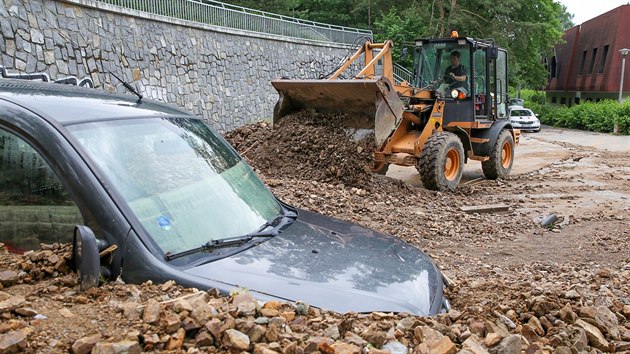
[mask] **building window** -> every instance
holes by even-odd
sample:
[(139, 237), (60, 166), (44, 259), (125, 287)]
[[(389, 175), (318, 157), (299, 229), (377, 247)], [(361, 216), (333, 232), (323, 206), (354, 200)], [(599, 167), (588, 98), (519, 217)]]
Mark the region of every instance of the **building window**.
[(595, 72), (593, 70), (595, 66), (595, 62), (597, 53), (597, 48), (594, 48), (592, 54), (592, 59), (590, 64), (589, 71), (587, 71), (591, 74)]
[(557, 77), (556, 73), (557, 65), (556, 57), (554, 55), (551, 59), (551, 78), (553, 78)]
[(562, 97), (560, 103), (564, 105), (565, 103), (566, 105), (566, 98), (564, 97)]
[(603, 51), (599, 69), (598, 71), (599, 73), (603, 73), (607, 57), (607, 54), (609, 49), (609, 45), (605, 45), (603, 48)]
[(580, 104), (580, 97), (575, 97), (574, 100), (575, 104)]
[(557, 99), (556, 96), (553, 96), (551, 99), (551, 103), (557, 103)]
[(586, 64), (587, 51), (583, 51), (582, 59), (580, 68), (579, 75), (582, 75), (584, 72), (585, 62)]

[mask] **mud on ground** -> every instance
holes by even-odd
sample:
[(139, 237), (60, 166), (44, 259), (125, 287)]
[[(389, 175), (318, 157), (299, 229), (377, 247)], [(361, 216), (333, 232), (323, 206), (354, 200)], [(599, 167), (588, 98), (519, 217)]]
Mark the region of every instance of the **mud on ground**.
[[(428, 191), (387, 177), (368, 174), (364, 168), (370, 157), (334, 126), (310, 126), (307, 119), (299, 117), (273, 129), (265, 124), (243, 127), (227, 136), (259, 173), (279, 198), (296, 206), (351, 221), (403, 238), (431, 255), (453, 284), (445, 292), (453, 307), (451, 313), (425, 319), (404, 314), (336, 314), (296, 304), (256, 303), (245, 293), (225, 297), (167, 284), (128, 285), (113, 283), (81, 293), (76, 285), (76, 276), (67, 268), (68, 249), (61, 246), (23, 256), (1, 254), (0, 351), (55, 352), (75, 352), (172, 351), (205, 352), (248, 351), (258, 353), (352, 353), (385, 351), (450, 354), (461, 353), (585, 353), (630, 351), (630, 236), (629, 232), (630, 156), (567, 144), (568, 157), (535, 171), (500, 181), (481, 180), (464, 185), (455, 193)], [(460, 210), (463, 205), (508, 204), (510, 211), (484, 214), (467, 214)], [(560, 220), (550, 227), (541, 227), (540, 218), (556, 212)]]

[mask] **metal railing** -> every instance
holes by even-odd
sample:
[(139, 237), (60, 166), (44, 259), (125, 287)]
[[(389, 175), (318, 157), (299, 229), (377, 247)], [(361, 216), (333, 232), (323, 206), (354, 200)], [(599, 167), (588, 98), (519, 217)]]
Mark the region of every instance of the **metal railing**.
[(393, 71), (395, 83), (398, 84), (403, 83), (401, 82), (406, 81), (410, 84), (413, 84), (413, 73), (404, 67), (398, 64), (394, 64)]
[(205, 24), (258, 33), (262, 33), (323, 42), (352, 44), (358, 36), (372, 37), (372, 31), (362, 29), (332, 25), (289, 17), (211, 0), (94, 0), (98, 3), (104, 3), (138, 11)]

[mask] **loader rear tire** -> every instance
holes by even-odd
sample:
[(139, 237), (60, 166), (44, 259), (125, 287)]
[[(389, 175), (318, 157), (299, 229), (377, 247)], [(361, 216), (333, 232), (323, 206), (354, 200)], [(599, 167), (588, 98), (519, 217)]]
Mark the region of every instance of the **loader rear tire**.
[(456, 189), (462, 177), (464, 161), (464, 149), (461, 141), (455, 134), (448, 132), (436, 132), (428, 138), (422, 149), (421, 155), (417, 163), (416, 167), (419, 173), (423, 184), (425, 188), (433, 190), (448, 190), (452, 191)]
[(514, 140), (510, 131), (505, 128), (499, 135), (496, 143), (491, 152), (488, 160), (482, 162), (482, 168), (484, 176), (489, 179), (494, 179), (507, 177), (511, 171), (514, 159)]

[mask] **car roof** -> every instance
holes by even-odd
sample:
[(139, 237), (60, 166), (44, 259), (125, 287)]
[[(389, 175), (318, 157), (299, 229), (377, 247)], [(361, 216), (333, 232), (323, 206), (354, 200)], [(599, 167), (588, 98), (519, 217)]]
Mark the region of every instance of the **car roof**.
[(0, 99), (12, 102), (43, 116), (54, 119), (63, 125), (67, 125), (85, 122), (108, 120), (114, 118), (128, 118), (154, 116), (181, 115), (191, 116), (187, 112), (163, 103), (146, 99), (138, 100), (137, 96), (131, 94), (127, 95), (107, 92), (106, 90), (62, 84), (24, 80), (0, 78)]

